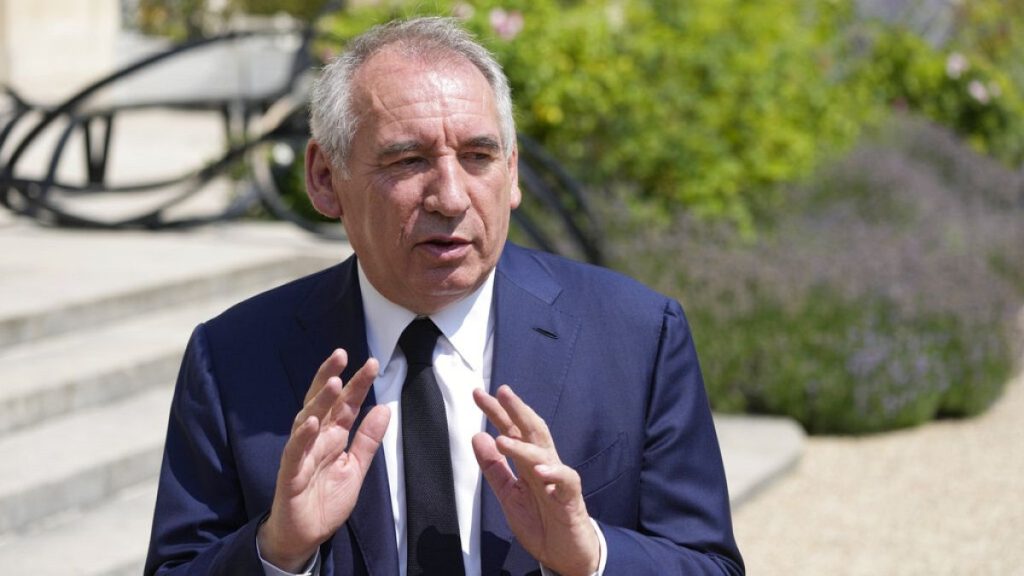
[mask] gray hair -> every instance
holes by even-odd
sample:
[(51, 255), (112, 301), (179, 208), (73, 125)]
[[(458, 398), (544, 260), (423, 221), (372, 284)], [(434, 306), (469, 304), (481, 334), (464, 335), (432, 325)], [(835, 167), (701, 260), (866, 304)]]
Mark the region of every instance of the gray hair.
[(414, 57), (445, 52), (466, 58), (483, 74), (493, 91), (497, 109), (503, 150), (507, 158), (515, 147), (515, 129), (509, 83), (500, 65), (489, 51), (481, 45), (452, 18), (425, 17), (404, 21), (394, 21), (374, 27), (351, 41), (342, 54), (325, 66), (320, 76), (313, 84), (310, 115), (312, 137), (319, 143), (337, 169), (347, 176), (347, 164), (360, 113), (352, 107), (354, 77), (362, 66), (374, 55), (389, 47), (397, 47), (407, 56)]

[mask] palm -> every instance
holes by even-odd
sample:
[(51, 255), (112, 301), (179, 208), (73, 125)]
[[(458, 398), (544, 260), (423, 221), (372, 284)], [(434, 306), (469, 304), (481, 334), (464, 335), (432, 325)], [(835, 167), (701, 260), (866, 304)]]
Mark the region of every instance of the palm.
[(336, 351), (320, 368), (307, 395), (303, 408), (296, 417), (291, 434), (283, 451), (271, 513), (260, 534), (261, 552), (264, 558), (280, 568), (295, 572), (348, 518), (354, 508), (369, 465), (382, 439), (390, 416), (387, 407), (377, 405), (366, 416), (358, 430), (353, 430), (360, 407), (377, 373), (377, 362), (371, 358), (344, 387), (336, 374), (344, 369), (348, 359), (343, 351)]
[(551, 557), (566, 549), (565, 535), (571, 533), (574, 519), (577, 517), (578, 507), (575, 502), (562, 503), (552, 494), (530, 488), (526, 482), (521, 479), (514, 483), (505, 494), (499, 496), (506, 518), (518, 541), (537, 558), (544, 559)]
[[(496, 441), (484, 432), (474, 437), (473, 446), (484, 476), (500, 502), (508, 524), (523, 547), (543, 565), (564, 574), (590, 574), (597, 568), (601, 549), (583, 500), (580, 478), (574, 470), (561, 462), (546, 424), (506, 386), (501, 386), (496, 399), (478, 390), (473, 397), (491, 422), (502, 434)], [(518, 476), (509, 468), (508, 459), (514, 462)]]
[(303, 461), (299, 471), (284, 493), (291, 493), (296, 514), (307, 519), (311, 537), (330, 535), (350, 516), (356, 502), (362, 482), (361, 464), (356, 456), (337, 449), (347, 444), (348, 430), (336, 425), (327, 430), (322, 430), (316, 440), (314, 447)]

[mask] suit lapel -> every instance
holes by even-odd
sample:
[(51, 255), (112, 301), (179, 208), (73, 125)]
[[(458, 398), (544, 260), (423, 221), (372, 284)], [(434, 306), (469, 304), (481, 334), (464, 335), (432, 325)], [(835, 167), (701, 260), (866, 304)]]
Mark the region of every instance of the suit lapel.
[(335, 348), (344, 348), (349, 356), (349, 362), (341, 377), (345, 383), (368, 358), (368, 350), (365, 334), (365, 325), (354, 257), (324, 272), (318, 283), (314, 284), (297, 310), (296, 319), (305, 340), (291, 340), (286, 342), (281, 357), (287, 368), (293, 391), (298, 405), (302, 405), (305, 395), (318, 368)]
[[(491, 383), (491, 394), (502, 384), (507, 384), (546, 421), (550, 422), (555, 415), (580, 326), (578, 319), (557, 309), (553, 304), (562, 289), (544, 268), (527, 252), (511, 244), (506, 248), (498, 267), (495, 282), (495, 334)], [(483, 576), (496, 576), (504, 565), (513, 537), (494, 494), (484, 481), (481, 494), (482, 558)], [(488, 423), (487, 430), (493, 435), (497, 431)]]
[[(286, 344), (289, 349), (282, 351), (282, 360), (287, 368), (291, 385), (300, 408), (317, 369), (334, 349), (343, 348), (348, 352), (349, 362), (342, 375), (343, 382), (347, 382), (368, 358), (364, 315), (354, 256), (326, 272), (322, 280), (315, 285), (297, 313), (297, 321), (306, 337), (304, 341), (296, 339)], [(365, 561), (369, 574), (389, 575), (398, 574), (399, 567), (384, 452), (378, 450), (369, 469), (354, 510), (346, 525), (352, 533)], [(357, 419), (356, 427), (375, 402), (374, 393), (371, 389)], [(325, 564), (332, 559), (325, 556)], [(339, 569), (334, 573), (346, 573)]]

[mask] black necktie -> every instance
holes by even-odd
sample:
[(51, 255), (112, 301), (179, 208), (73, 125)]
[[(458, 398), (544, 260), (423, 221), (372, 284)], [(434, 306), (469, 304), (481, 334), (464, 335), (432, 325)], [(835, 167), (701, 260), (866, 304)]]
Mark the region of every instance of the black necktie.
[(401, 409), (406, 503), (407, 541), (408, 554), (407, 576), (447, 575), (462, 575), (464, 571), (456, 508), (447, 421), (443, 399), (433, 371), (432, 354), (440, 331), (429, 318), (419, 318), (410, 323), (398, 341), (409, 365), (401, 395)]

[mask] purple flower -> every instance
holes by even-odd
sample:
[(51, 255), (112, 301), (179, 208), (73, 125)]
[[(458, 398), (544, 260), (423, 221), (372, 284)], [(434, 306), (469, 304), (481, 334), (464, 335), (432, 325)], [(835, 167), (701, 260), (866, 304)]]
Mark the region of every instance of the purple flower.
[(973, 80), (968, 84), (967, 91), (971, 97), (981, 104), (988, 104), (991, 98), (988, 88), (981, 82), (977, 80)]
[(489, 21), (492, 29), (498, 36), (504, 40), (509, 41), (515, 38), (521, 31), (524, 25), (524, 19), (522, 13), (518, 11), (506, 11), (500, 8), (491, 9), (489, 16)]
[(946, 72), (948, 77), (952, 79), (959, 79), (970, 67), (969, 63), (965, 56), (957, 52), (953, 52), (948, 57), (946, 63)]
[(466, 21), (472, 18), (475, 13), (475, 10), (473, 6), (464, 2), (460, 2), (452, 7), (452, 15), (459, 20)]

